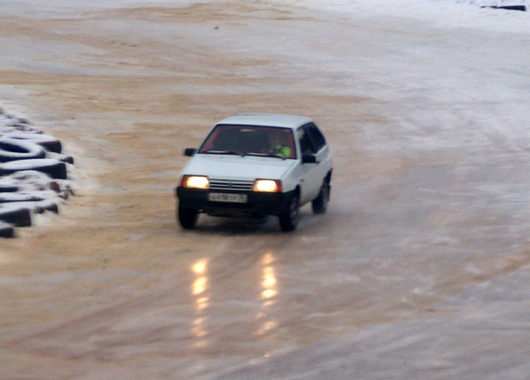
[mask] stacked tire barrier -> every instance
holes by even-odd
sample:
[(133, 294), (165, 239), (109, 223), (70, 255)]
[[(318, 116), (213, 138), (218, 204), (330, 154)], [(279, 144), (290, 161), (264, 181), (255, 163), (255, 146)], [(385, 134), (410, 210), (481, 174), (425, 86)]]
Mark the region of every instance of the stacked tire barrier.
[(33, 126), (28, 120), (8, 114), (0, 107), (0, 238), (10, 238), (16, 236), (16, 227), (23, 227), (32, 226), (34, 215), (47, 212), (59, 213), (59, 207), (73, 192), (71, 188), (67, 169), (75, 162), (72, 157), (64, 154), (62, 144), (59, 140), (52, 136), (45, 134), (39, 129)]

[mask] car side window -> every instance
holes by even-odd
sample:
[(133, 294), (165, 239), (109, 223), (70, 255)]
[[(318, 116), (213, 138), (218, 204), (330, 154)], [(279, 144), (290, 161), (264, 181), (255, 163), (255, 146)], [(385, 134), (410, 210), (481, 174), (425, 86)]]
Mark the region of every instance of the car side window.
[(302, 127), (297, 130), (297, 133), (300, 145), (301, 151), (302, 156), (309, 155), (316, 153), (315, 149), (310, 139), (308, 134), (305, 129), (305, 128)]
[(315, 148), (315, 152), (317, 152), (321, 149), (326, 145), (326, 141), (325, 138), (321, 132), (318, 128), (314, 123), (309, 123), (305, 125), (304, 126), (304, 127), (313, 147)]

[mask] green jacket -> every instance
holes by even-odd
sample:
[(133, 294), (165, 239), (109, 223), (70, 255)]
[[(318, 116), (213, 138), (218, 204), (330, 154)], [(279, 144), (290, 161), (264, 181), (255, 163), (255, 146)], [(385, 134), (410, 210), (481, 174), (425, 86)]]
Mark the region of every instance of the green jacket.
[(281, 145), (282, 144), (277, 144), (275, 145), (269, 149), (269, 153), (282, 158), (290, 158), (291, 156), (291, 150), (289, 147)]

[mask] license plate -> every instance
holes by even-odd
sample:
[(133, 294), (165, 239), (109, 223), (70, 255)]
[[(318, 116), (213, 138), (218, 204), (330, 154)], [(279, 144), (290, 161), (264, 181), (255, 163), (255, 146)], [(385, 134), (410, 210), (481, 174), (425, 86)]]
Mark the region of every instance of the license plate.
[(208, 196), (208, 200), (214, 202), (218, 202), (239, 203), (247, 203), (247, 195), (245, 194), (239, 194), (219, 193), (209, 193)]

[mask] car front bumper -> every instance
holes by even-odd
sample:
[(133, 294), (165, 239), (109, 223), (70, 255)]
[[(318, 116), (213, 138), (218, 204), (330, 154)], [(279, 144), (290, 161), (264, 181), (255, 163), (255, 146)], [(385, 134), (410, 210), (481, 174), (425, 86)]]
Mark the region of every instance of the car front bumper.
[(284, 212), (288, 209), (290, 200), (294, 192), (281, 193), (239, 192), (230, 191), (225, 192), (216, 190), (211, 192), (230, 194), (245, 194), (248, 200), (244, 203), (220, 202), (216, 202), (208, 200), (209, 190), (190, 189), (178, 186), (175, 190), (176, 196), (179, 200), (181, 207), (193, 209), (213, 215), (224, 216), (253, 215), (278, 215)]

